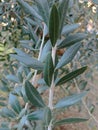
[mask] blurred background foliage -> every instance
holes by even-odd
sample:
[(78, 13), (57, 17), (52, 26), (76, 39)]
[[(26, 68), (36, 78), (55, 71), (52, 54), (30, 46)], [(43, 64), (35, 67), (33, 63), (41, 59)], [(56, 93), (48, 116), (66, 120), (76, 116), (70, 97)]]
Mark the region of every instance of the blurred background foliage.
[[(21, 94), (20, 91), (21, 82), (19, 81), (18, 81), (17, 77), (20, 76), (20, 72), (22, 72), (21, 80), (25, 79), (30, 74), (32, 75), (33, 71), (20, 64), (11, 58), (9, 54), (15, 53), (14, 48), (20, 48), (32, 56), (38, 57), (39, 44), (41, 40), (43, 34), (42, 30), (44, 25), (39, 23), (41, 22), (36, 20), (37, 19), (32, 13), (33, 10), (28, 10), (28, 7), (22, 8), (20, 6), (23, 1), (15, 0), (1, 0), (0, 3), (0, 74), (1, 72), (0, 79), (0, 106), (1, 108), (5, 106), (7, 106), (7, 99), (11, 91), (17, 95)], [(64, 95), (73, 94), (76, 90), (77, 89), (73, 86), (78, 86), (78, 91), (86, 90), (90, 90), (85, 102), (87, 107), (86, 110), (82, 110), (82, 108), (79, 103), (78, 107), (78, 111), (84, 111), (84, 114), (89, 114), (89, 111), (93, 116), (94, 114), (95, 121), (92, 117), (91, 121), (87, 124), (86, 129), (82, 126), (84, 130), (97, 130), (98, 128), (96, 124), (96, 120), (98, 120), (98, 95), (97, 97), (98, 90), (98, 86), (97, 88), (98, 80), (97, 82), (98, 76), (98, 1), (96, 0), (70, 0), (67, 15), (65, 20), (65, 24), (74, 24), (79, 23), (80, 27), (74, 32), (78, 32), (80, 31), (88, 33), (88, 38), (83, 41), (82, 47), (80, 51), (78, 53), (75, 58), (75, 61), (73, 62), (65, 68), (64, 67), (61, 71), (61, 75), (65, 74), (62, 72), (68, 72), (84, 65), (88, 65), (88, 71), (87, 69), (86, 74), (84, 74), (75, 79), (74, 82), (68, 82), (65, 87), (65, 85), (60, 87), (63, 89), (58, 90), (57, 95), (55, 95), (55, 98), (59, 98), (58, 93), (59, 91), (64, 92)], [(35, 1), (33, 0), (24, 0), (34, 7)], [(7, 126), (8, 124), (2, 122), (7, 122), (5, 118), (4, 120), (0, 122), (2, 126)], [(63, 49), (57, 52), (59, 56), (63, 54)], [(68, 126), (70, 129), (75, 130), (74, 126)], [(54, 0), (49, 0), (50, 7), (53, 1)], [(49, 37), (47, 34), (45, 38), (46, 42)], [(77, 126), (77, 130), (81, 130), (81, 128)], [(9, 125), (13, 125), (15, 123), (14, 121)], [(7, 79), (6, 80), (6, 75), (8, 75)], [(8, 81), (11, 79), (13, 82)], [(24, 106), (24, 102), (22, 100), (23, 104)], [(17, 82), (19, 83), (17, 86)], [(58, 2), (58, 0), (55, 1)], [(39, 15), (36, 16), (39, 17)], [(46, 99), (47, 101), (47, 96)], [(71, 115), (73, 114), (72, 112)]]

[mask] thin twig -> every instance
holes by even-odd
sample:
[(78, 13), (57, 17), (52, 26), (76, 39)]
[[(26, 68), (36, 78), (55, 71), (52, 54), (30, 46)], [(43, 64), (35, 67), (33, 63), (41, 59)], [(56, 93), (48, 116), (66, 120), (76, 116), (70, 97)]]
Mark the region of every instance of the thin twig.
[[(84, 99), (82, 99), (82, 102), (87, 111), (90, 116), (96, 123), (98, 126), (98, 121), (93, 114), (92, 115), (89, 109), (86, 104)], [(79, 90), (78, 85), (76, 79), (74, 79), (74, 81), (76, 88), (78, 92), (79, 94), (80, 92), (80, 88)]]
[[(49, 91), (49, 101), (48, 106), (52, 112), (53, 109), (53, 102), (54, 92), (55, 84), (54, 79), (54, 75), (53, 73), (51, 85)], [(52, 46), (52, 56), (53, 64), (55, 67), (55, 63), (56, 49), (57, 49), (56, 44), (53, 48)], [(48, 130), (52, 130), (52, 124), (51, 121), (48, 127)]]
[[(41, 54), (42, 54), (42, 49), (43, 49), (44, 39), (45, 39), (45, 34), (43, 33), (42, 42), (41, 41), (40, 52), (39, 52), (38, 60), (40, 60)], [(35, 78), (36, 80), (37, 70), (35, 70), (35, 72), (34, 72), (34, 76), (33, 76), (32, 82), (34, 86), (36, 82)], [(45, 30), (45, 26), (43, 22), (44, 29), (43, 30)], [(44, 32), (44, 31), (43, 31)]]

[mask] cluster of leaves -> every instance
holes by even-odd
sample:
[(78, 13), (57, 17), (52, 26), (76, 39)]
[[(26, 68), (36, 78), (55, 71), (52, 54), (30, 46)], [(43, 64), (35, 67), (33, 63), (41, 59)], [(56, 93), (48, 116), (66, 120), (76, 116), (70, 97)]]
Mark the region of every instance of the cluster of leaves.
[[(4, 76), (1, 81), (2, 83), (0, 87), (3, 94), (6, 93), (7, 94), (6, 98), (2, 96), (0, 99), (1, 106), (5, 106), (0, 110), (0, 116), (8, 119), (6, 122), (1, 124), (1, 126), (4, 130), (17, 129), (19, 130), (24, 129), (35, 129), (35, 130), (39, 129), (46, 130), (46, 129), (50, 130), (58, 125), (62, 125), (68, 123), (77, 123), (83, 121), (87, 121), (87, 119), (81, 118), (67, 118), (60, 120), (56, 119), (56, 114), (63, 109), (67, 108), (77, 103), (85, 96), (87, 92), (83, 92), (79, 94), (74, 94), (59, 100), (54, 104), (52, 109), (47, 103), (42, 95), (44, 93), (48, 90), (50, 91), (53, 83), (56, 90), (57, 86), (61, 86), (67, 82), (72, 81), (72, 79), (83, 73), (87, 68), (86, 66), (76, 69), (71, 72), (66, 73), (66, 71), (62, 76), (61, 71), (66, 70), (67, 66), (74, 61), (73, 59), (81, 47), (83, 42), (80, 42), (88, 36), (82, 32), (75, 32), (80, 26), (78, 23), (68, 24), (70, 20), (70, 16), (68, 10), (69, 0), (63, 1), (65, 0), (59, 0), (55, 2), (51, 0), (36, 0), (32, 2), (28, 3), (22, 0), (17, 0), (17, 6), (19, 10), (22, 6), (21, 12), (23, 12), (22, 25), (21, 30), (23, 35), (21, 39), (20, 44), (23, 50), (15, 48), (14, 51), (15, 53), (10, 55), (11, 59), (11, 62), (8, 68), (9, 70), (5, 71)], [(35, 75), (34, 71), (36, 74), (40, 74), (44, 75), (36, 82), (40, 85), (37, 89), (34, 84), (35, 83), (31, 83)], [(64, 54), (61, 56), (56, 53), (53, 57), (53, 53), (54, 47), (58, 51), (64, 48)], [(18, 11), (18, 15), (22, 16), (21, 15)], [(24, 38), (27, 36), (27, 39)]]

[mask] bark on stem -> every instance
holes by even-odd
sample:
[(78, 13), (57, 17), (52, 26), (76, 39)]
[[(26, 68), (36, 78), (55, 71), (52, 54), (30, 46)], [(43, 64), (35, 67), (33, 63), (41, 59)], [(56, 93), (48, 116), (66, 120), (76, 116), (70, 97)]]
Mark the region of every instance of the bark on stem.
[[(55, 86), (54, 79), (54, 75), (53, 73), (51, 85), (49, 91), (49, 104), (48, 105), (51, 111), (53, 110), (53, 102), (54, 90)], [(55, 62), (56, 50), (56, 46), (52, 48), (52, 56), (53, 64), (55, 67)], [(52, 130), (52, 124), (50, 123), (48, 127), (48, 130)]]
[[(42, 43), (41, 41), (40, 51), (39, 54), (38, 59), (39, 61), (42, 53), (42, 51), (44, 42), (45, 36), (45, 34), (43, 32)], [(36, 83), (36, 82), (35, 78), (36, 80), (37, 70), (35, 70), (34, 75), (32, 81), (33, 85), (37, 84)], [(44, 28), (45, 31), (45, 26), (43, 22)]]

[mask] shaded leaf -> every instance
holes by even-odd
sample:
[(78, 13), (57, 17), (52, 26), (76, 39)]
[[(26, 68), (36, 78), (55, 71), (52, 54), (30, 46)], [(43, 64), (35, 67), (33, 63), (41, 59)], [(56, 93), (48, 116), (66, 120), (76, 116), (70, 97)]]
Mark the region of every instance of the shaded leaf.
[(57, 81), (56, 85), (61, 85), (69, 81), (70, 80), (71, 80), (84, 72), (87, 68), (87, 66), (86, 66), (84, 67), (83, 67), (72, 72), (64, 76)]
[(37, 70), (42, 70), (43, 68), (43, 63), (39, 61), (35, 58), (31, 57), (27, 54), (18, 49), (15, 49), (15, 51), (16, 51), (18, 55), (14, 54), (11, 54), (10, 56), (25, 64), (27, 67), (30, 67)]
[(48, 25), (49, 17), (49, 4), (47, 0), (36, 0), (39, 12), (39, 13), (43, 19), (43, 20), (46, 24), (47, 25)]
[(52, 80), (52, 78), (54, 70), (52, 58), (51, 53), (49, 53), (46, 58), (46, 61), (45, 62), (43, 74), (44, 74), (44, 79), (48, 86), (50, 87)]
[(11, 130), (8, 128), (0, 128), (0, 130)]
[(34, 43), (36, 44), (38, 40), (38, 38), (31, 25), (28, 23), (28, 27), (30, 34), (31, 37)]
[(88, 121), (88, 119), (82, 118), (66, 118), (59, 121), (56, 121), (54, 124), (54, 126), (57, 126), (67, 124), (74, 123), (78, 123), (86, 121)]
[(58, 69), (62, 67), (72, 61), (74, 57), (78, 51), (81, 45), (81, 43), (77, 43), (71, 46), (71, 47), (67, 49), (61, 58), (56, 67), (56, 69)]
[(62, 35), (65, 35), (71, 33), (78, 28), (79, 28), (80, 24), (76, 23), (77, 24), (73, 24), (69, 25), (69, 24), (64, 26), (62, 30)]
[(81, 41), (82, 40), (87, 37), (87, 35), (83, 33), (77, 33), (75, 34), (67, 36), (58, 46), (57, 45), (58, 49), (59, 49), (63, 48), (68, 47), (76, 43)]
[(65, 20), (65, 18), (67, 11), (69, 3), (69, 0), (60, 0), (59, 9), (58, 7), (59, 14), (59, 18), (60, 20), (59, 31), (61, 35), (62, 30)]
[(36, 111), (31, 113), (27, 115), (28, 120), (43, 120), (44, 116), (44, 110), (38, 110)]
[(71, 96), (66, 97), (62, 99), (56, 104), (54, 108), (65, 108), (73, 105), (80, 101), (87, 93), (88, 92), (81, 92), (83, 93), (73, 95)]
[(0, 102), (0, 106), (6, 106), (6, 103), (2, 102)]
[(37, 89), (40, 94), (49, 89), (49, 87), (47, 86), (39, 86), (41, 87), (37, 87), (39, 88)]
[(28, 81), (26, 81), (25, 84), (25, 88), (26, 94), (29, 100), (34, 106), (39, 107), (45, 107), (44, 100), (43, 102), (42, 98), (34, 86)]
[(45, 44), (45, 46), (43, 48), (42, 53), (40, 59), (40, 61), (44, 62), (46, 59), (48, 51), (49, 53), (52, 49), (52, 48), (50, 40)]
[(5, 108), (2, 109), (2, 113), (0, 115), (2, 114), (2, 116), (9, 118), (9, 117), (14, 118), (16, 117), (16, 114), (11, 110), (5, 107)]
[(46, 126), (48, 126), (50, 123), (52, 116), (50, 108), (46, 107), (44, 111), (44, 121)]
[(92, 0), (92, 2), (95, 2), (93, 3), (98, 5), (98, 0)]
[(7, 79), (13, 82), (17, 83), (21, 82), (19, 80), (15, 75), (10, 74), (6, 76), (6, 80)]
[(34, 16), (36, 18), (42, 20), (42, 18), (33, 7), (31, 7), (28, 3), (23, 1), (24, 0), (17, 0), (18, 3), (24, 8), (25, 12), (30, 14)]
[(21, 110), (22, 109), (20, 104), (16, 96), (10, 93), (9, 98), (9, 103), (14, 111), (19, 114)]
[(56, 42), (58, 38), (59, 30), (59, 16), (58, 11), (56, 5), (53, 5), (50, 15), (49, 24), (49, 32), (50, 40), (52, 44), (52, 46), (55, 46)]
[(27, 122), (27, 117), (25, 116), (23, 116), (20, 121), (18, 125), (18, 129), (16, 130), (22, 130), (24, 125), (25, 125), (26, 120)]
[(79, 85), (79, 89), (82, 90), (84, 90), (85, 89), (87, 85), (87, 81), (83, 80), (81, 81), (80, 81)]

